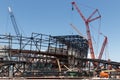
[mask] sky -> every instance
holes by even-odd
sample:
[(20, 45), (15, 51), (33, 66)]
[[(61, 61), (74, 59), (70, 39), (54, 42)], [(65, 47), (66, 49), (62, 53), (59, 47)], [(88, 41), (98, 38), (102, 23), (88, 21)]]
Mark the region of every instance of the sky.
[[(93, 42), (93, 46), (95, 43), (95, 46), (93, 47), (97, 48), (96, 46), (96, 45), (100, 46), (98, 48), (100, 48), (103, 40), (104, 40), (104, 37), (100, 35), (96, 35), (100, 32), (101, 32), (106, 36), (108, 37), (108, 43), (106, 52), (103, 57), (107, 57), (114, 61), (120, 62), (119, 55), (120, 57), (120, 51), (119, 53), (120, 47), (119, 48), (120, 42), (120, 17), (120, 4), (119, 6), (120, 0), (0, 0), (0, 34), (8, 34), (10, 33), (15, 35), (15, 32), (9, 16), (8, 9), (9, 5), (11, 7), (15, 17), (16, 21), (16, 22), (21, 33), (26, 36), (30, 36), (32, 32), (40, 33), (50, 35), (74, 35), (78, 34), (70, 25), (71, 23), (76, 26), (81, 33), (86, 36), (86, 27), (83, 20), (81, 18), (79, 14), (76, 10), (77, 9), (72, 10), (72, 7), (71, 2), (74, 1), (78, 4), (77, 5), (83, 14), (86, 18), (96, 9), (98, 9), (101, 16), (101, 19), (94, 21), (91, 24), (90, 22), (90, 26)], [(100, 51), (96, 49), (95, 50), (95, 55), (97, 56)], [(93, 40), (96, 39), (96, 41)]]

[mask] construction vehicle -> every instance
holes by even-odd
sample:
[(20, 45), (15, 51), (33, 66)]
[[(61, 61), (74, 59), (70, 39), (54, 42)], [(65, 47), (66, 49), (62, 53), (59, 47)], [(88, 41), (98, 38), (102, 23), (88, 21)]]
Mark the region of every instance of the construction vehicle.
[(108, 72), (102, 71), (101, 71), (99, 75), (101, 78), (108, 78), (109, 76)]
[[(88, 42), (90, 50), (90, 54), (92, 59), (96, 59), (95, 56), (92, 42), (90, 30), (89, 25), (89, 23), (100, 18), (101, 18), (101, 16), (98, 11), (97, 9), (86, 19), (80, 10), (77, 6), (75, 2), (72, 2), (72, 5), (75, 7), (79, 14), (82, 18), (86, 26), (86, 30), (87, 34)], [(99, 54), (98, 59), (101, 59), (106, 45), (107, 43), (107, 38), (108, 37), (104, 36), (105, 38), (103, 43), (102, 46), (101, 50)], [(102, 71), (99, 73), (100, 78), (101, 77), (108, 78), (109, 76), (108, 72)], [(98, 68), (99, 64), (100, 63), (94, 62), (93, 65), (94, 67)], [(76, 29), (77, 28), (72, 25), (71, 26), (76, 30), (79, 34), (79, 31)], [(98, 16), (93, 18), (92, 18), (97, 12), (98, 14)], [(72, 9), (73, 9), (73, 8), (72, 7)]]
[[(100, 18), (101, 18), (101, 16), (98, 11), (97, 9), (86, 19), (78, 7), (75, 2), (72, 2), (72, 4), (76, 9), (83, 20), (86, 26), (86, 30), (87, 34), (88, 42), (90, 50), (90, 54), (92, 59), (95, 59), (95, 56), (92, 42), (90, 30), (89, 25), (89, 23)], [(99, 14), (97, 15), (99, 16), (92, 18), (97, 12)], [(96, 67), (98, 65), (95, 63), (92, 64)], [(73, 8), (72, 7), (72, 9), (73, 9)]]

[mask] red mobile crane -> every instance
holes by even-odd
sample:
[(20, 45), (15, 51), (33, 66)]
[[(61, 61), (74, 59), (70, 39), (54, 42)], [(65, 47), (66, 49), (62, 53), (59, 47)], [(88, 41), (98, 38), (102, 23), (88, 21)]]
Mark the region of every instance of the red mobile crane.
[[(75, 2), (72, 2), (72, 4), (76, 9), (82, 18), (84, 22), (85, 22), (87, 35), (89, 47), (90, 49), (91, 58), (94, 59), (95, 59), (94, 51), (92, 43), (91, 35), (89, 25), (89, 23), (100, 18), (101, 16), (98, 11), (97, 9), (86, 19), (80, 10), (77, 6)], [(94, 18), (92, 18), (97, 12), (98, 14), (98, 16)]]

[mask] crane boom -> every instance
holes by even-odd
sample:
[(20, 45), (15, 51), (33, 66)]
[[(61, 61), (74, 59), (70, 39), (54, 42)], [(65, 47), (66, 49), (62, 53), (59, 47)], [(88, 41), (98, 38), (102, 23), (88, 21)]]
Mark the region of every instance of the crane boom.
[(77, 6), (75, 2), (72, 2), (72, 6), (73, 4), (74, 6), (82, 18), (86, 23), (86, 18), (84, 16), (81, 12), (79, 8)]
[(77, 27), (72, 24), (70, 24), (73, 29), (81, 36), (83, 36), (86, 40), (86, 38), (77, 28)]
[[(99, 18), (102, 17), (100, 15), (94, 18), (92, 18), (93, 16), (98, 11), (97, 9), (89, 16), (89, 18), (87, 19), (84, 16), (80, 10), (77, 6), (75, 2), (72, 2), (72, 4), (76, 9), (82, 18), (85, 23), (86, 26), (86, 32), (87, 32), (88, 42), (89, 43), (90, 53), (91, 54), (91, 57), (92, 59), (95, 59), (95, 55), (94, 55), (94, 49), (93, 49), (92, 39), (91, 39), (91, 33), (90, 33), (89, 22), (93, 21)], [(91, 19), (92, 18), (92, 19)]]
[(15, 32), (17, 36), (20, 36), (20, 32), (17, 25), (14, 15), (11, 9), (11, 7), (8, 7), (8, 10), (10, 15), (11, 21), (13, 25)]
[(100, 53), (98, 57), (98, 59), (101, 59), (106, 45), (107, 43), (107, 37), (106, 35), (103, 43), (102, 46)]

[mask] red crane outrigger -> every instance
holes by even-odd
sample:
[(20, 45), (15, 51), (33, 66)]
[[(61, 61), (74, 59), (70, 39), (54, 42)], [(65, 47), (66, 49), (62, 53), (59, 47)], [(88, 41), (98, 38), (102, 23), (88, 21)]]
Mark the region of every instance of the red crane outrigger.
[[(80, 10), (77, 6), (75, 2), (72, 2), (72, 4), (76, 9), (82, 18), (84, 22), (85, 22), (87, 35), (89, 47), (90, 49), (90, 54), (92, 59), (95, 59), (94, 51), (92, 43), (91, 35), (89, 25), (89, 23), (102, 17), (101, 16), (99, 13), (97, 9), (86, 19)], [(97, 12), (98, 12), (98, 16), (94, 18), (92, 18)]]

